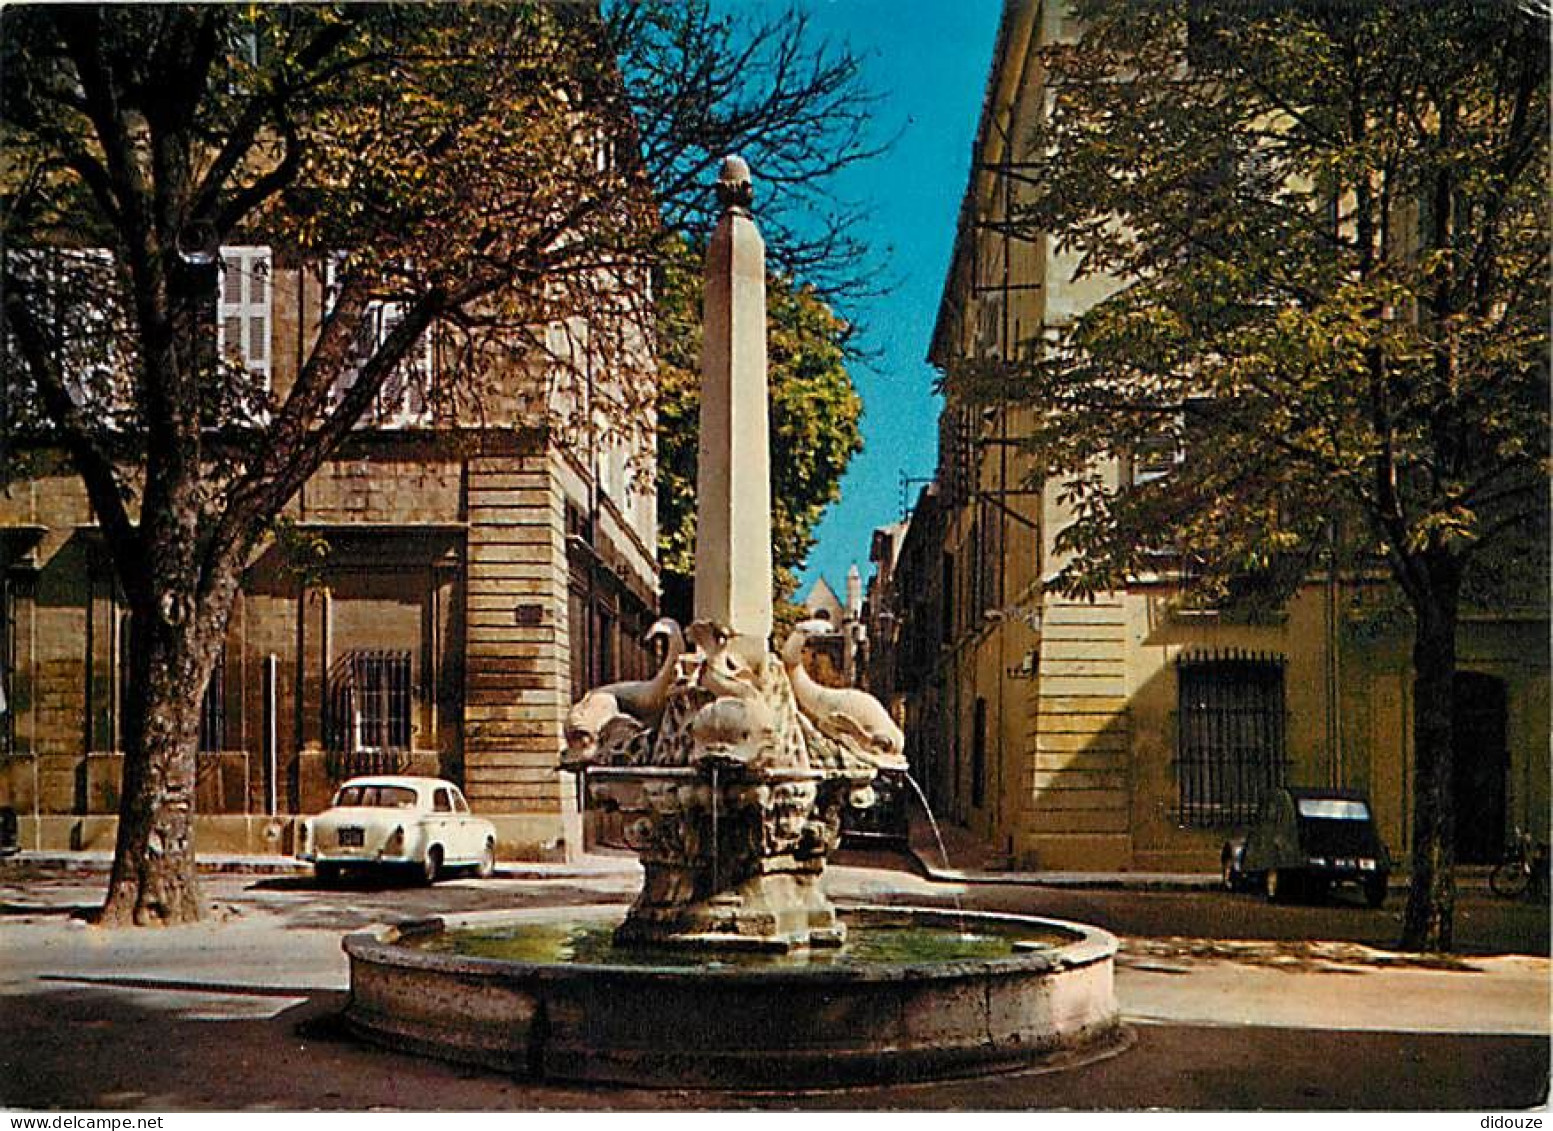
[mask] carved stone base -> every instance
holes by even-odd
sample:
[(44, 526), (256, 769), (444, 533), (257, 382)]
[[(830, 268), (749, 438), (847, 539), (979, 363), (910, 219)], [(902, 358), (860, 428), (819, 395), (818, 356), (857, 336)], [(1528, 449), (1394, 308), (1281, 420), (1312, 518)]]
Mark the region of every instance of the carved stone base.
[[(776, 951), (839, 946), (845, 941), (845, 927), (821, 888), (822, 860), (792, 862), (792, 870), (767, 871), (718, 888), (701, 870), (669, 864), (646, 863), (644, 888), (614, 937), (618, 944), (634, 946), (669, 946)], [(692, 893), (714, 891), (701, 899)]]

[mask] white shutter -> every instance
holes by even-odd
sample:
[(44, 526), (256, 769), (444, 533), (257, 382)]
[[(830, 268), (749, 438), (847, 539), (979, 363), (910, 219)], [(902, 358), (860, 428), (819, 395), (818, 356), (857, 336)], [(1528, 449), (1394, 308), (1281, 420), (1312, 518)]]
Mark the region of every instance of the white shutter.
[[(431, 378), (432, 342), (429, 332), (419, 340), (401, 363), (385, 380), (373, 407), (363, 418), (362, 423), (385, 427), (403, 427), (423, 422), (427, 415), (426, 392)], [(348, 363), (336, 378), (329, 395), (330, 406), (337, 404), (354, 384), (361, 368), (403, 318), (404, 305), (399, 303), (374, 301), (365, 306)], [(326, 267), (324, 308), (326, 314), (333, 309), (339, 290), (338, 277), (346, 257), (344, 252), (330, 254)]]
[(264, 388), (270, 388), (272, 367), (271, 348), (272, 317), (271, 250), (262, 246), (222, 247), (220, 254), (221, 269), (218, 289), (216, 317), (218, 357), (236, 362), (261, 379)]

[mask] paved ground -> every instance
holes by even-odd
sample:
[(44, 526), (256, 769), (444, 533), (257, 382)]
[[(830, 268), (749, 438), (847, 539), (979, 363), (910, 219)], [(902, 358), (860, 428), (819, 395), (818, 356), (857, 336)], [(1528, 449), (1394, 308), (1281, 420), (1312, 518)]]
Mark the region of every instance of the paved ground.
[(486, 883), (461, 879), (427, 890), (368, 884), (320, 891), (303, 875), (221, 874), (205, 880), (215, 914), (207, 924), (158, 932), (105, 933), (79, 919), (101, 898), (102, 871), (5, 863), (0, 868), (0, 1099), (8, 1107), (80, 1110), (861, 1108), (1224, 1109), (1501, 1110), (1543, 1105), (1548, 1095), (1550, 988), (1547, 908), (1501, 902), (1469, 888), (1460, 909), (1466, 955), (1436, 960), (1391, 952), (1400, 900), (1379, 913), (1354, 904), (1285, 908), (1209, 890), (1145, 890), (936, 883), (906, 871), (900, 857), (852, 853), (828, 875), (839, 900), (946, 904), (1028, 911), (1095, 922), (1122, 936), (1116, 986), (1131, 1045), (1110, 1058), (1064, 1070), (909, 1086), (764, 1095), (542, 1086), (364, 1047), (342, 1033), (334, 1020), (348, 983), (340, 935), (365, 923), (482, 907), (626, 902), (640, 875), (631, 861), (593, 860), (587, 869), (531, 868)]

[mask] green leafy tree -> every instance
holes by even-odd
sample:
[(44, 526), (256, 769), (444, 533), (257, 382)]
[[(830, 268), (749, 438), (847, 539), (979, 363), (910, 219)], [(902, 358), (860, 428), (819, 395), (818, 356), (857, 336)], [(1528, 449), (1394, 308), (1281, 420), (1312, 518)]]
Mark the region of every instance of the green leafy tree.
[[(847, 370), (851, 329), (811, 289), (793, 284), (789, 278), (770, 274), (767, 281), (768, 320), (768, 374), (771, 416), (773, 585), (779, 601), (791, 598), (797, 585), (794, 570), (802, 564), (814, 542), (813, 531), (827, 507), (839, 497), (840, 483), (850, 459), (863, 449), (859, 424), (863, 407)], [(657, 296), (660, 319), (658, 469), (659, 558), (666, 611), (688, 620), (694, 571), (695, 527), (695, 478), (699, 429), (702, 278), (700, 255), (687, 243), (665, 261)]]
[[(855, 61), (845, 51), (808, 47), (793, 17), (744, 33), (700, 4), (645, 0), (599, 13), (592, 5), (303, 5), (13, 6), (0, 13), (0, 237), (6, 358), (0, 397), (7, 449), (25, 433), (62, 448), (83, 480), (130, 612), (120, 821), (104, 924), (179, 923), (200, 917), (192, 838), (199, 706), (244, 569), (290, 498), (366, 416), (424, 334), (435, 338), (440, 376), (425, 392), (441, 421), (532, 419), (555, 398), (513, 396), (512, 373), (545, 358), (548, 326), (588, 324), (590, 347), (627, 365), (653, 330), (644, 281), (667, 237), (697, 214), (709, 147), (744, 142), (785, 172), (775, 191), (803, 195), (803, 153), (833, 141), (823, 172), (858, 157)], [(218, 248), (258, 242), (332, 280), (333, 301), (288, 388), (274, 389), (214, 355)], [(650, 428), (651, 380), (621, 382), (610, 427)], [(362, 356), (361, 316), (377, 303), (393, 303), (399, 322)], [(747, 97), (738, 79), (762, 75), (763, 93)]]
[[(1429, 950), (1450, 948), (1454, 907), (1451, 701), (1463, 587), (1491, 585), (1516, 544), (1545, 578), (1547, 517), (1548, 27), (1546, 13), (1470, 0), (1429, 3), (1152, 4), (1083, 0), (1078, 40), (1042, 50), (1052, 100), (1035, 136), (1019, 220), (1029, 234), (1050, 233), (1086, 274), (1121, 280), (1119, 289), (1078, 318), (1033, 362), (962, 378), (1013, 382), (1042, 418), (1031, 441), (1077, 515), (1058, 543), (1070, 555), (1056, 585), (1078, 595), (1113, 588), (1184, 553), (1208, 597), (1286, 596), (1320, 559), (1334, 523), (1352, 552), (1386, 565), (1412, 616), (1414, 676), (1414, 831), (1404, 945)], [(1138, 486), (1117, 486), (1106, 461), (1129, 451), (1179, 459), (1169, 474)]]

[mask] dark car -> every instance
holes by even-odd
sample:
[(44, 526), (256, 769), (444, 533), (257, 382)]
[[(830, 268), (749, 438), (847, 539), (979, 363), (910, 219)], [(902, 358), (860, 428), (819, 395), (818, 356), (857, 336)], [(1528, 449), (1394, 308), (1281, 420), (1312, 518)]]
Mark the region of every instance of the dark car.
[(1246, 835), (1232, 838), (1224, 846), (1221, 859), (1224, 886), (1230, 890), (1263, 890), (1272, 902), (1299, 897), (1320, 898), (1336, 883), (1356, 884), (1371, 907), (1380, 907), (1385, 901), (1391, 866), (1390, 854), (1378, 833), (1367, 798), (1358, 791), (1281, 787), (1268, 797), (1257, 821)]

